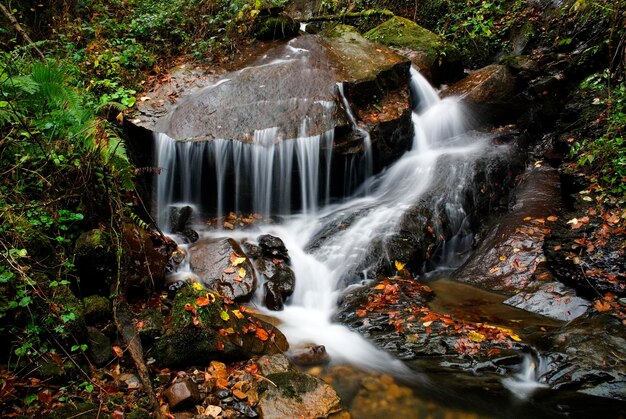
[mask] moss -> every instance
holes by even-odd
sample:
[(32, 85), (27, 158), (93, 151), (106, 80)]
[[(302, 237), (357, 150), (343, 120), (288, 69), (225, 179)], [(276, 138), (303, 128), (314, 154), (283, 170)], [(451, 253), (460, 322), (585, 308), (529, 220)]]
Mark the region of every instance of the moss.
[(269, 375), (267, 378), (277, 386), (285, 397), (295, 399), (299, 402), (302, 402), (301, 395), (314, 390), (317, 388), (318, 384), (317, 380), (313, 377), (307, 374), (294, 371), (289, 371), (287, 372), (282, 372)]
[(85, 320), (90, 324), (102, 322), (109, 320), (112, 315), (111, 301), (105, 297), (97, 295), (93, 295), (83, 299)]
[(412, 21), (401, 17), (395, 16), (377, 27), (369, 31), (364, 35), (367, 39), (391, 46), (404, 47), (421, 50), (436, 51), (445, 47), (445, 43), (442, 38)]
[(63, 323), (64, 331), (73, 338), (71, 341), (86, 342), (87, 338), (86, 323), (83, 306), (79, 300), (72, 292), (69, 287), (65, 286), (54, 287), (54, 293), (51, 298), (53, 304), (57, 307)]

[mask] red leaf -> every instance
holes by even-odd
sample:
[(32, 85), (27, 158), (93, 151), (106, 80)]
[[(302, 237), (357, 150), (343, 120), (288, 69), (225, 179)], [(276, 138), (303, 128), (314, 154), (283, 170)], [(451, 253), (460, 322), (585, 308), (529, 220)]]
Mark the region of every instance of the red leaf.
[(220, 351), (224, 351), (224, 345), (222, 341), (217, 341), (216, 346), (217, 350)]
[(367, 315), (367, 311), (365, 310), (356, 310), (356, 312), (357, 316), (361, 318), (366, 316)]

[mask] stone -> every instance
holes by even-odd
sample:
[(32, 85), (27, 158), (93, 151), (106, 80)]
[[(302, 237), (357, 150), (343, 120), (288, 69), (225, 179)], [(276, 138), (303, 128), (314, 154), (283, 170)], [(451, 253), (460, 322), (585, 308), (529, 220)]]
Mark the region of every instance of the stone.
[(272, 374), (266, 377), (278, 386), (275, 387), (268, 383), (260, 383), (259, 400), (257, 410), (263, 419), (276, 419), (288, 417), (293, 417), (294, 412), (303, 417), (313, 417), (317, 418), (326, 417), (342, 410), (341, 401), (332, 387), (320, 379), (300, 372), (291, 371)]
[(85, 319), (88, 324), (93, 324), (110, 321), (112, 317), (112, 308), (111, 301), (105, 297), (97, 295), (93, 295), (84, 298), (83, 303)]
[(463, 73), (463, 68), (459, 52), (455, 47), (448, 43), (440, 36), (420, 26), (411, 20), (397, 16), (395, 16), (380, 25), (364, 34), (365, 38), (392, 47), (400, 48), (400, 53), (409, 57), (424, 76), (436, 84), (446, 81), (459, 79)]
[(191, 407), (201, 402), (201, 397), (197, 385), (188, 378), (183, 379), (183, 380), (176, 382), (171, 385), (163, 392), (163, 396), (167, 399), (169, 405), (172, 410), (180, 410)]
[[(256, 289), (256, 277), (255, 270), (238, 243), (234, 239), (226, 238), (219, 239), (208, 239), (200, 241), (189, 247), (190, 261), (191, 270), (198, 275), (200, 281), (207, 289), (216, 291), (232, 300), (249, 300)], [(231, 254), (246, 259), (235, 267), (231, 261)]]
[(293, 363), (297, 365), (306, 366), (325, 364), (330, 362), (330, 357), (326, 351), (324, 345), (307, 345), (297, 348), (292, 348), (287, 354)]
[(279, 285), (272, 281), (268, 281), (263, 284), (264, 298), (265, 306), (269, 309), (275, 311), (281, 311), (284, 307), (284, 303), (282, 294)]
[(441, 92), (441, 97), (458, 96), (474, 110), (477, 116), (488, 122), (498, 120), (500, 124), (512, 120), (521, 113), (519, 100), (515, 98), (517, 80), (505, 65), (497, 64), (492, 64), (471, 73), (466, 77)]
[(176, 243), (172, 240), (166, 237), (153, 232), (149, 232), (133, 224), (126, 223), (122, 227), (122, 234), (124, 251), (123, 262), (126, 274), (125, 279), (129, 286), (138, 287), (157, 287), (163, 284), (169, 261), (172, 253), (177, 247)]
[(278, 237), (267, 234), (258, 237), (259, 246), (263, 249), (264, 254), (268, 257), (276, 257), (284, 260), (289, 261), (288, 251), (283, 241)]
[(88, 344), (87, 354), (92, 361), (97, 367), (101, 367), (105, 365), (113, 358), (113, 354), (111, 342), (109, 338), (96, 328), (89, 327), (87, 328), (88, 338)]
[(281, 353), (282, 354), (267, 355), (260, 357), (256, 364), (258, 368), (260, 373), (264, 376), (280, 372), (288, 372), (291, 368), (291, 364), (289, 360), (285, 355)]
[[(238, 305), (227, 304), (223, 298), (215, 293), (211, 294), (204, 290), (197, 290), (192, 287), (185, 287), (176, 294), (165, 333), (157, 340), (153, 348), (154, 357), (159, 365), (173, 368), (194, 366), (217, 365), (215, 361), (248, 359), (254, 356), (281, 353), (288, 349), (287, 339), (277, 328), (249, 314), (240, 312)], [(203, 301), (200, 306), (197, 301)]]
[(532, 292), (521, 292), (514, 296), (504, 301), (503, 303), (520, 309), (554, 319), (565, 321), (570, 321), (584, 314), (589, 308), (591, 304), (588, 300), (577, 296), (573, 289), (557, 282), (543, 284), (539, 290)]

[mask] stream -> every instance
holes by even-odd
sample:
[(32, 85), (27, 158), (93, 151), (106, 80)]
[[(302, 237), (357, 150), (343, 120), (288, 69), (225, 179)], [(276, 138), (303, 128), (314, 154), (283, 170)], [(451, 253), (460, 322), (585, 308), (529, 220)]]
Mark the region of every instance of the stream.
[[(447, 274), (463, 263), (471, 249), (473, 237), (468, 228), (467, 194), (480, 159), (511, 153), (509, 145), (492, 143), (493, 135), (469, 130), (468, 117), (458, 98), (440, 99), (437, 93), (415, 69), (411, 69), (410, 90), (414, 104), (411, 117), (414, 135), (410, 149), (395, 162), (376, 174), (373, 169), (369, 133), (355, 121), (341, 84), (334, 89), (349, 117), (349, 122), (361, 140), (361, 153), (340, 168), (333, 166), (333, 129), (312, 133), (308, 116), (303, 118), (293, 139), (278, 126), (256, 130), (247, 142), (218, 139), (207, 141), (178, 141), (163, 133), (156, 136), (156, 163), (163, 170), (156, 183), (156, 212), (159, 225), (166, 232), (171, 231), (169, 211), (171, 207), (192, 206), (196, 215), (194, 228), (202, 240), (225, 237), (254, 243), (259, 235), (268, 234), (281, 238), (287, 248), (296, 280), (295, 290), (281, 311), (271, 311), (264, 306), (261, 283), (251, 303), (259, 313), (272, 318), (293, 346), (311, 344), (324, 345), (332, 361), (331, 370), (347, 363), (354, 374), (373, 374), (379, 390), (390, 386), (387, 374), (403, 388), (409, 388), (408, 396), (388, 401), (389, 408), (372, 408), (353, 417), (424, 417), (470, 417), (493, 416), (509, 417), (552, 416), (554, 412), (526, 402), (532, 394), (545, 388), (539, 381), (543, 360), (537, 352), (529, 351), (521, 364), (511, 365), (507, 376), (488, 373), (481, 378), (462, 374), (440, 374), (441, 370), (424, 359), (407, 363), (374, 345), (366, 338), (335, 321), (334, 316), (341, 296), (375, 281), (380, 260), (392, 267), (396, 261), (387, 254), (393, 237), (402, 229), (401, 219), (410, 209), (423, 207), (447, 220), (448, 237), (437, 245), (437, 257), (412, 274), (426, 278), (437, 296), (429, 305), (433, 311), (449, 312), (469, 321), (487, 322), (516, 330), (525, 327), (556, 327), (562, 323), (501, 304), (505, 297), (453, 281)], [(232, 211), (237, 213), (252, 212), (271, 222), (258, 221), (245, 230), (207, 228), (205, 220), (211, 217), (223, 217)], [(268, 67), (290, 61), (307, 64), (307, 49), (292, 47), (288, 56), (261, 64)], [(321, 98), (317, 104), (331, 116), (336, 111), (337, 103)], [(344, 182), (341, 194), (333, 193), (332, 181), (339, 171)], [(194, 277), (187, 262), (175, 274), (176, 279)], [(372, 392), (358, 403), (362, 408), (382, 397)], [(232, 81), (225, 79), (204, 89), (225, 89)], [(188, 248), (182, 237), (171, 234), (183, 248)], [(465, 394), (470, 387), (475, 388), (472, 395)]]

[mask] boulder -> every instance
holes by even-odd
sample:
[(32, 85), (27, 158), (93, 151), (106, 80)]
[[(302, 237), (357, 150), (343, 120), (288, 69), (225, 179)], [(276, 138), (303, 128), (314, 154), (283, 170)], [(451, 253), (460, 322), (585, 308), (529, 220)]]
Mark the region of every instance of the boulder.
[(477, 116), (487, 121), (496, 121), (500, 124), (507, 121), (511, 121), (523, 111), (517, 107), (514, 94), (516, 90), (516, 79), (505, 65), (493, 64), (470, 73), (467, 77), (450, 86), (441, 93), (442, 97), (453, 96), (459, 96), (475, 111)]
[(198, 276), (200, 281), (207, 289), (216, 291), (222, 295), (232, 300), (246, 300), (250, 299), (256, 288), (257, 281), (255, 271), (251, 263), (238, 243), (232, 238), (219, 238), (202, 240), (189, 247), (190, 263), (191, 270)]
[(181, 289), (176, 295), (165, 332), (157, 341), (154, 348), (154, 357), (160, 365), (171, 367), (182, 367), (207, 365), (215, 360), (245, 359), (260, 355), (281, 353), (287, 350), (288, 344), (283, 334), (273, 326), (249, 314), (242, 312), (240, 307), (231, 304), (216, 294), (192, 286)]
[(458, 80), (463, 74), (463, 68), (459, 53), (456, 48), (449, 44), (440, 36), (422, 27), (410, 20), (402, 17), (395, 16), (363, 35), (368, 39), (392, 47), (398, 48), (400, 53), (408, 57), (424, 76), (434, 84), (440, 84), (441, 82)]
[(259, 392), (259, 402), (256, 408), (264, 419), (281, 419), (287, 417), (293, 417), (296, 411), (298, 416), (316, 418), (324, 418), (342, 410), (341, 402), (334, 389), (319, 378), (309, 375), (294, 371), (273, 373), (266, 377), (277, 386), (275, 387), (265, 382), (260, 385)]

